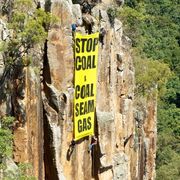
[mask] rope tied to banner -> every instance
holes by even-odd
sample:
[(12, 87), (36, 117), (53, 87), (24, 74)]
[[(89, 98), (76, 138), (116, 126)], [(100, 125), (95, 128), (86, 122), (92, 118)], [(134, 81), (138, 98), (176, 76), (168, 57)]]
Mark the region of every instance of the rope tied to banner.
[[(96, 104), (97, 72), (98, 51), (99, 41), (99, 32), (93, 33), (95, 34), (82, 35), (75, 30), (73, 33), (74, 37), (74, 56), (75, 64), (74, 69), (75, 73), (74, 78), (74, 87), (75, 91), (74, 96), (74, 140), (76, 141), (84, 137), (89, 136), (93, 139), (95, 126), (95, 110)], [(92, 161), (92, 173), (94, 177), (95, 171), (95, 149), (97, 142), (97, 138), (95, 143), (91, 142), (92, 147), (91, 151)], [(98, 0), (98, 11), (99, 15), (98, 28), (98, 32), (100, 28), (100, 1)]]

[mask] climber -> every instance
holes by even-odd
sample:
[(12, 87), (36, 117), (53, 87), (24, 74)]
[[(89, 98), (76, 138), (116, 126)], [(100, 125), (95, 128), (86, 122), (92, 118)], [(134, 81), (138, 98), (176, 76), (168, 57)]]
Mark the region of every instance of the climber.
[(104, 37), (106, 33), (106, 32), (105, 28), (101, 28), (99, 34), (99, 40), (102, 44), (103, 47), (104, 44)]
[(72, 154), (75, 148), (76, 143), (74, 139), (71, 141), (71, 144), (69, 146), (66, 157), (68, 161), (69, 161)]
[(72, 149), (74, 149), (76, 144), (75, 140), (73, 139), (71, 142), (70, 146), (68, 146)]
[(88, 153), (92, 151), (93, 146), (97, 144), (97, 138), (94, 136), (93, 135), (91, 142), (91, 144), (89, 146)]
[(77, 24), (73, 24), (71, 25), (72, 31), (73, 32), (75, 32), (77, 27), (79, 26)]

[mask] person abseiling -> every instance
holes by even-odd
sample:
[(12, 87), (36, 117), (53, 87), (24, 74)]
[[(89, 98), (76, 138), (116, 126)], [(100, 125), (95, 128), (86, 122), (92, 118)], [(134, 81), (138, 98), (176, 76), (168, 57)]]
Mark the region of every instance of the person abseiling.
[(72, 32), (75, 32), (77, 27), (79, 26), (76, 24), (72, 24), (71, 26)]
[(94, 136), (93, 135), (91, 142), (91, 144), (89, 146), (88, 152), (91, 152), (93, 148), (93, 146), (97, 144), (97, 138)]

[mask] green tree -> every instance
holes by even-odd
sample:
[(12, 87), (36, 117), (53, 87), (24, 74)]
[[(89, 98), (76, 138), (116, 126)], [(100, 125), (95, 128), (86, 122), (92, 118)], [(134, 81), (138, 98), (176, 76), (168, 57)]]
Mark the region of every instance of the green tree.
[(15, 0), (14, 2), (13, 13), (8, 25), (10, 33), (7, 42), (4, 47), (3, 52), (4, 52), (5, 60), (6, 65), (28, 65), (30, 62), (31, 57), (28, 56), (30, 49), (34, 47), (35, 45), (44, 43), (47, 36), (47, 32), (50, 27), (50, 25), (56, 22), (56, 18), (49, 13), (40, 8), (36, 9), (33, 6), (33, 1), (29, 0)]
[(149, 95), (153, 95), (154, 93), (158, 93), (162, 96), (164, 92), (165, 86), (165, 85), (170, 77), (171, 77), (171, 72), (167, 64), (158, 61), (147, 59), (143, 59), (139, 56), (138, 55), (134, 55), (134, 61), (136, 72), (135, 71), (136, 87), (136, 94), (145, 96)]
[[(127, 0), (125, 8), (119, 10), (119, 18), (125, 23), (125, 32), (132, 40), (134, 51), (137, 53), (134, 56), (136, 76), (136, 93), (147, 94), (143, 92), (147, 92), (153, 89), (153, 82), (160, 82), (160, 87), (159, 92), (160, 96), (158, 102), (158, 148), (156, 165), (157, 163), (157, 180), (176, 180), (180, 179), (180, 126), (180, 34), (180, 0), (144, 0), (146, 1), (138, 0)], [(168, 81), (165, 77), (162, 77), (162, 83), (160, 77), (165, 75), (168, 79), (170, 77)], [(172, 75), (166, 76), (166, 72)], [(169, 70), (168, 65), (172, 72), (171, 74)]]
[(0, 131), (0, 163), (1, 163), (3, 158), (7, 156), (11, 156), (12, 154), (12, 124), (14, 120), (14, 117), (8, 116), (7, 116), (3, 118), (2, 119), (0, 122), (1, 126)]

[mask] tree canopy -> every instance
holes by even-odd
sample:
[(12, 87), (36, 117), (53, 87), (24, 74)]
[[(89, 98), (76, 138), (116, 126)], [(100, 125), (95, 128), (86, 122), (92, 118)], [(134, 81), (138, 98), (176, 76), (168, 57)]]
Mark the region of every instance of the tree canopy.
[[(157, 180), (176, 180), (180, 178), (180, 101), (180, 0), (125, 0), (125, 7), (120, 10), (118, 16), (124, 23), (124, 33), (131, 38), (134, 50), (136, 53), (134, 57), (136, 69), (136, 80), (137, 92), (142, 92), (142, 90), (149, 91), (152, 89), (154, 79), (156, 83), (161, 82), (160, 84), (165, 85), (165, 87), (161, 86), (159, 95), (158, 106), (158, 147), (156, 165), (157, 163)], [(147, 69), (142, 72), (141, 66)], [(162, 94), (162, 90), (164, 90)]]

